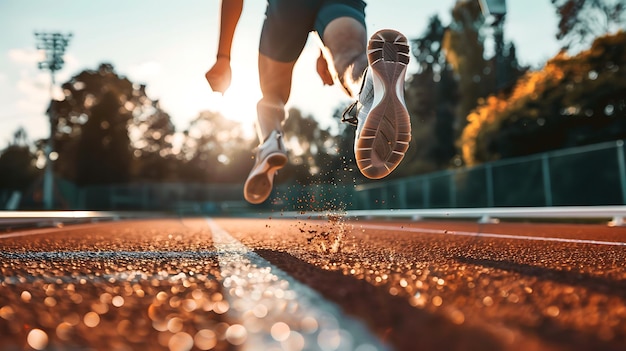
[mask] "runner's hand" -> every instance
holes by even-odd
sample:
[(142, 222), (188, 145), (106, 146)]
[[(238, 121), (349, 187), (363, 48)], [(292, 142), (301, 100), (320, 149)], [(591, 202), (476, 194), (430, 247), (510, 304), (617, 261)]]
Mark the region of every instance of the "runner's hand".
[(219, 57), (213, 66), (206, 72), (205, 77), (213, 91), (218, 92), (223, 94), (230, 87), (232, 76), (232, 72), (229, 58)]
[(321, 79), (325, 86), (326, 85), (333, 85), (334, 81), (328, 67), (328, 63), (324, 57), (324, 56), (321, 50), (320, 49), (320, 54), (317, 60), (317, 72)]

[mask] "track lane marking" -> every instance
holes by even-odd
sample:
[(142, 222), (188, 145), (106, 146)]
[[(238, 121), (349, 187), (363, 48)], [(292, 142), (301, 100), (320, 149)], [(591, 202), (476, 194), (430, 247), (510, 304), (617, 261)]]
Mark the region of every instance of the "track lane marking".
[[(156, 260), (167, 261), (173, 259), (188, 259), (193, 260), (197, 259), (214, 258), (218, 255), (216, 251), (129, 251), (123, 250), (121, 251), (52, 251), (30, 252), (0, 252), (0, 261), (15, 260), (22, 262), (26, 262), (30, 260), (49, 263), (54, 261), (59, 262), (66, 260), (99, 261), (105, 260), (109, 261), (133, 259), (140, 260)], [(132, 269), (109, 274), (87, 273), (78, 274), (67, 272), (63, 275), (48, 276), (44, 275), (12, 275), (4, 276), (0, 274), (0, 281), (8, 284), (29, 283), (40, 281), (47, 283), (70, 283), (85, 280), (91, 282), (117, 280), (136, 282), (154, 279), (173, 281), (188, 279), (188, 274), (181, 272), (174, 275), (163, 270), (151, 274), (144, 271)], [(209, 277), (209, 275), (195, 273), (194, 277), (202, 276)]]
[(193, 251), (132, 251), (124, 250), (116, 251), (109, 250), (105, 251), (45, 251), (23, 252), (0, 252), (0, 257), (11, 259), (25, 260), (29, 259), (40, 260), (49, 260), (82, 259), (86, 260), (105, 259), (115, 260), (116, 259), (159, 259), (182, 258), (187, 258), (191, 259), (216, 257), (218, 252), (205, 250)]
[(309, 350), (346, 350), (365, 351), (388, 350), (362, 323), (343, 314), (338, 306), (326, 300), (314, 290), (299, 282), (258, 255), (234, 238), (211, 219), (207, 218), (215, 246), (217, 250), (225, 296), (230, 305), (229, 316), (239, 323), (247, 334), (244, 342), (241, 346), (243, 350), (279, 350), (286, 349)]
[(54, 227), (39, 229), (21, 231), (13, 233), (4, 234), (0, 234), (0, 239), (4, 239), (11, 238), (26, 236), (46, 234), (48, 233), (53, 234), (64, 231), (74, 231), (83, 229), (92, 224), (85, 224), (81, 225), (73, 225), (65, 227)]
[(462, 231), (443, 230), (426, 228), (413, 228), (366, 224), (361, 224), (359, 225), (354, 225), (355, 228), (373, 229), (389, 231), (399, 231), (430, 234), (441, 235), (449, 235), (462, 236), (479, 237), (505, 239), (525, 240), (534, 241), (542, 241), (568, 243), (597, 245), (614, 246), (626, 246), (626, 242), (620, 242), (604, 241), (580, 239), (573, 239), (537, 236), (512, 235), (493, 233), (485, 233)]

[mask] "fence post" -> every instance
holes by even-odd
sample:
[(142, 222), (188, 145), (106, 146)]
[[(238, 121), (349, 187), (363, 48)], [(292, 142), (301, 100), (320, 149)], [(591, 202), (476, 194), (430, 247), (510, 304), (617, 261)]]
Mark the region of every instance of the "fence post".
[(407, 181), (405, 180), (400, 180), (398, 183), (398, 195), (397, 193), (398, 198), (398, 202), (399, 208), (405, 209), (408, 208), (408, 203), (407, 199), (408, 195), (407, 186)]
[(150, 189), (146, 183), (142, 183), (142, 194), (141, 196), (142, 200), (142, 204), (141, 206), (143, 210), (148, 210), (149, 204), (149, 193)]
[(487, 207), (494, 207), (494, 195), (493, 174), (493, 167), (491, 163), (487, 163), (485, 167), (486, 180), (487, 200)]
[(389, 203), (389, 195), (388, 186), (387, 186), (384, 185), (379, 188), (381, 189), (379, 203), (380, 201), (380, 208), (383, 209), (388, 209)]
[(363, 198), (363, 199), (362, 203), (366, 205), (362, 209), (369, 210), (371, 209), (370, 194), (371, 189), (365, 189), (360, 192), (361, 194), (360, 199)]
[(549, 158), (548, 153), (542, 153), (542, 166), (543, 184), (546, 206), (552, 206), (553, 204), (551, 185), (551, 179), (549, 167)]
[(450, 194), (450, 207), (452, 208), (456, 208), (457, 206), (457, 194), (456, 179), (457, 171), (453, 171), (449, 173), (450, 180), (449, 178)]
[(423, 178), (422, 184), (423, 194), (423, 208), (430, 208), (430, 186), (429, 177), (428, 175)]
[(77, 207), (73, 209), (76, 209), (85, 210), (85, 189), (86, 188), (82, 187), (75, 186), (77, 190)]
[(616, 143), (618, 163), (621, 190), (622, 200), (622, 204), (626, 204), (626, 167), (624, 157), (624, 147), (623, 149), (624, 144), (623, 140), (617, 140)]
[(359, 201), (359, 193), (354, 185), (350, 186), (348, 186), (347, 191), (350, 195), (350, 199), (351, 199), (347, 205), (348, 210), (349, 209), (359, 209), (360, 202)]

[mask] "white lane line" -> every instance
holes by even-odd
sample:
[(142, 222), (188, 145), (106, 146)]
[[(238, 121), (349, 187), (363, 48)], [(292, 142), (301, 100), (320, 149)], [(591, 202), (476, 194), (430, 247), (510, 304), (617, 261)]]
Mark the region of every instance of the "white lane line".
[(31, 252), (0, 252), (0, 258), (23, 260), (44, 260), (46, 261), (55, 259), (60, 260), (72, 259), (93, 260), (102, 259), (113, 260), (118, 259), (122, 260), (133, 259), (174, 259), (178, 258), (193, 259), (215, 257), (218, 253), (214, 251), (126, 251), (123, 250), (119, 251), (53, 251)]
[(326, 300), (315, 291), (297, 281), (287, 274), (259, 256), (229, 234), (211, 219), (207, 219), (218, 254), (224, 293), (230, 306), (228, 313), (230, 318), (239, 324), (238, 332), (244, 335), (245, 341), (240, 345), (242, 350), (346, 350), (365, 351), (388, 350), (386, 346), (374, 336), (359, 322), (343, 314), (338, 306)]
[(100, 211), (83, 211), (77, 210), (79, 211), (0, 211), (0, 218), (7, 219), (26, 218), (57, 219), (61, 218), (68, 219), (99, 218), (111, 218), (120, 217), (120, 215), (114, 212)]
[(56, 233), (62, 231), (67, 231), (84, 230), (86, 225), (75, 225), (75, 226), (59, 228), (57, 227), (32, 230), (22, 231), (14, 233), (0, 234), (0, 239), (12, 238), (17, 237), (46, 234), (51, 233)]
[[(21, 262), (36, 261), (42, 261), (48, 264), (55, 261), (60, 262), (67, 260), (79, 260), (83, 262), (91, 260), (106, 261), (108, 265), (117, 260), (143, 260), (166, 261), (185, 259), (196, 260), (216, 257), (218, 252), (212, 251), (46, 251), (44, 252), (0, 252), (0, 262), (6, 262), (11, 259)], [(133, 270), (128, 270), (110, 274), (82, 274), (48, 275), (28, 275), (0, 276), (0, 282), (8, 284), (16, 284), (31, 283), (37, 281), (42, 281), (46, 283), (66, 283), (86, 281), (93, 282), (108, 281), (106, 282), (119, 281), (138, 282), (155, 279), (160, 280), (167, 280), (171, 282), (188, 279), (190, 277), (184, 273), (172, 274), (164, 270), (150, 274), (143, 271)], [(215, 279), (214, 277), (195, 273), (194, 277), (204, 277)]]
[[(110, 284), (115, 282), (138, 283), (145, 282), (149, 280), (176, 282), (188, 280), (189, 276), (184, 273), (172, 274), (162, 271), (156, 274), (150, 274), (140, 271), (126, 271), (110, 274), (74, 274), (61, 276), (43, 275), (35, 276), (31, 275), (19, 276), (0, 276), (0, 283), (14, 285), (23, 284), (31, 284), (35, 282), (42, 282), (48, 284), (61, 284), (78, 283), (82, 285), (88, 282), (92, 284), (97, 282)], [(213, 276), (202, 274), (194, 274), (194, 278), (208, 280), (217, 279)]]
[(426, 228), (421, 228), (377, 225), (363, 224), (361, 225), (355, 225), (355, 227), (389, 231), (398, 231), (444, 235), (467, 236), (506, 239), (526, 240), (533, 241), (542, 241), (568, 243), (597, 245), (616, 246), (626, 246), (626, 242), (599, 241), (595, 240), (575, 239), (548, 237), (516, 235), (501, 234), (495, 233), (486, 233), (462, 231), (442, 230)]

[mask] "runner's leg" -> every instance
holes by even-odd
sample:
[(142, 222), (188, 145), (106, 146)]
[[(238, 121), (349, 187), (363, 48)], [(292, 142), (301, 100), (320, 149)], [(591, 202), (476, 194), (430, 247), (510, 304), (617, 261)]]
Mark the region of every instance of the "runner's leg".
[(328, 1), (320, 10), (316, 22), (316, 30), (322, 41), (322, 49), (329, 64), (334, 66), (329, 71), (336, 72), (339, 83), (350, 97), (357, 98), (359, 93), (364, 72), (368, 64), (366, 52), (367, 42), (367, 35), (365, 21), (365, 3), (359, 0)]

